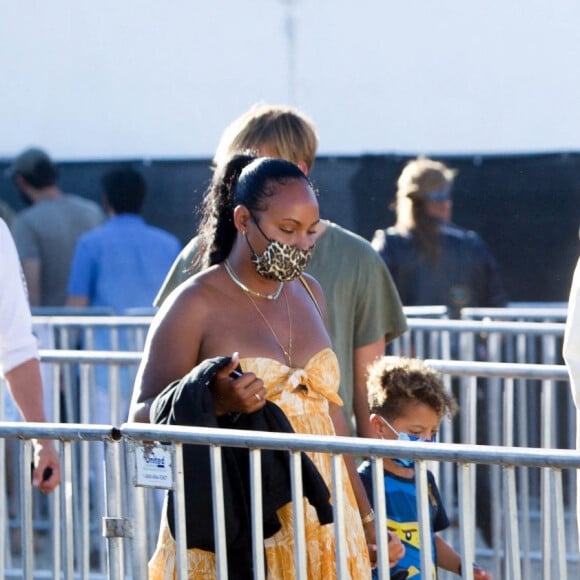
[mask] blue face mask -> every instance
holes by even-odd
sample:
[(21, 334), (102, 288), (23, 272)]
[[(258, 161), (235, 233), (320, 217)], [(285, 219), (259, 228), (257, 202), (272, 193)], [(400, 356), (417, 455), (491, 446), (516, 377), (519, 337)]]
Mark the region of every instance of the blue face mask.
[[(415, 435), (397, 431), (384, 417), (380, 416), (380, 417), (391, 430), (391, 431), (397, 435), (397, 441), (424, 442), (435, 442), (436, 438), (435, 433), (430, 439), (426, 439)], [(412, 467), (414, 463), (414, 460), (410, 458), (393, 458), (393, 462), (403, 467)]]

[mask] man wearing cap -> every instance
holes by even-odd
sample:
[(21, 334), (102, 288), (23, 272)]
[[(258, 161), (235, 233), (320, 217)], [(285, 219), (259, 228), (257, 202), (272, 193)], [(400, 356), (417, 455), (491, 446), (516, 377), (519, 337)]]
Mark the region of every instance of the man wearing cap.
[(440, 162), (425, 158), (419, 158), (409, 162), (404, 168), (397, 182), (396, 207), (397, 224), (390, 228), (376, 231), (372, 244), (388, 265), (404, 306), (431, 305), (447, 305), (451, 317), (458, 318), (462, 307), (504, 307), (507, 300), (496, 262), (483, 241), (475, 232), (464, 229), (451, 222), (451, 191), (456, 172)]
[(12, 164), (9, 171), (14, 183), (27, 204), (32, 205), (17, 214), (12, 225), (13, 234), (20, 258), (28, 289), (31, 306), (64, 306), (66, 301), (68, 276), (73, 254), (77, 240), (84, 233), (102, 223), (105, 219), (104, 211), (95, 202), (73, 195), (63, 193), (57, 185), (58, 169), (46, 152), (37, 148), (30, 148), (19, 155)]

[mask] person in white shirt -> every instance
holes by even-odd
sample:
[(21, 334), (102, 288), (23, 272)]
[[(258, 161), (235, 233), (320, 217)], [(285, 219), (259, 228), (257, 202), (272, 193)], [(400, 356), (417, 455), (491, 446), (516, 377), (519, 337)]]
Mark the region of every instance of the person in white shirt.
[[(563, 349), (563, 354), (570, 378), (570, 384), (572, 395), (576, 408), (577, 419), (576, 424), (576, 447), (580, 451), (580, 259), (576, 266), (570, 293)], [(580, 469), (578, 472), (577, 495), (577, 519), (579, 543), (580, 550)]]
[[(46, 418), (43, 407), (43, 389), (40, 371), (39, 356), (36, 340), (32, 332), (32, 320), (21, 268), (14, 242), (5, 222), (0, 218), (0, 375), (5, 378), (12, 396), (24, 419), (30, 422), (45, 422)], [(58, 453), (52, 440), (40, 439), (34, 441), (34, 467), (32, 475), (32, 484), (44, 492), (50, 492), (56, 488), (60, 481), (60, 465)]]

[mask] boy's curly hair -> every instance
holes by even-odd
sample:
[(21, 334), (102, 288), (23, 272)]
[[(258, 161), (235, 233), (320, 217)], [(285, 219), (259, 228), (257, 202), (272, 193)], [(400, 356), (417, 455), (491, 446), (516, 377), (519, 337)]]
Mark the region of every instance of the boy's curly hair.
[(439, 374), (425, 365), (421, 360), (395, 356), (385, 356), (370, 365), (367, 382), (368, 400), (370, 412), (379, 414), (389, 420), (394, 420), (403, 414), (407, 404), (421, 402), (432, 408), (441, 419), (445, 416), (452, 417), (456, 412), (458, 407), (455, 399), (452, 394), (447, 391)]

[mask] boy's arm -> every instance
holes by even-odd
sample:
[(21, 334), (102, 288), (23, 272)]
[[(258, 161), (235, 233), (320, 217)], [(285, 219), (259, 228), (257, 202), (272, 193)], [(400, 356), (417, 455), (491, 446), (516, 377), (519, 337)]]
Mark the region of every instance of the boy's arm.
[(461, 558), (457, 552), (445, 541), (439, 535), (435, 534), (435, 542), (437, 557), (437, 566), (448, 571), (458, 574), (460, 573)]
[[(435, 543), (437, 555), (437, 566), (441, 568), (459, 575), (460, 577), (462, 570), (461, 559), (458, 553), (446, 542), (435, 533)], [(475, 563), (473, 563), (473, 576), (475, 580), (492, 580), (492, 575), (481, 568)]]

